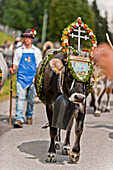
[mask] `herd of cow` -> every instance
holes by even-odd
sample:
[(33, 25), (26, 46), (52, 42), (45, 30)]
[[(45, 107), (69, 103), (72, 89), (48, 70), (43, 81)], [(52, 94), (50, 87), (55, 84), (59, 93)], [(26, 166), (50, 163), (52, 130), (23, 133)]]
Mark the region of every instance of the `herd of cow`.
[[(63, 154), (69, 155), (70, 161), (74, 163), (75, 163), (79, 160), (80, 156), (80, 141), (83, 130), (85, 114), (86, 114), (86, 98), (87, 100), (86, 94), (87, 82), (80, 82), (73, 78), (71, 74), (65, 59), (64, 58), (63, 52), (60, 52), (53, 57), (46, 66), (45, 68), (44, 75), (44, 84), (43, 84), (45, 99), (46, 110), (49, 123), (50, 131), (50, 136), (51, 140), (46, 161), (49, 162), (56, 162), (56, 140), (57, 138), (60, 142), (60, 137), (58, 133), (61, 131), (57, 128), (52, 126), (52, 119), (54, 111), (54, 105), (57, 98), (62, 94), (66, 97), (65, 98), (74, 103), (74, 110), (71, 118), (68, 124), (66, 131), (66, 135), (64, 145), (62, 151)], [(106, 91), (107, 97), (107, 105), (105, 109), (104, 107), (105, 112), (110, 110), (110, 97), (112, 93), (112, 83), (111, 81), (107, 79), (102, 70), (95, 65), (94, 67), (94, 71), (91, 79), (94, 84), (91, 94), (92, 100), (89, 105), (94, 107), (94, 115), (96, 116), (100, 116), (100, 114), (103, 108), (101, 105), (101, 100), (103, 95)], [(0, 54), (0, 68), (2, 71), (2, 80), (0, 88), (0, 91), (7, 79), (8, 73), (8, 68), (3, 56), (1, 52)], [(74, 119), (76, 119), (75, 129), (75, 133), (76, 139), (75, 139), (72, 150), (70, 150), (70, 134)], [(38, 75), (36, 75), (36, 83), (37, 81)], [(36, 91), (37, 89), (37, 84), (36, 86)]]

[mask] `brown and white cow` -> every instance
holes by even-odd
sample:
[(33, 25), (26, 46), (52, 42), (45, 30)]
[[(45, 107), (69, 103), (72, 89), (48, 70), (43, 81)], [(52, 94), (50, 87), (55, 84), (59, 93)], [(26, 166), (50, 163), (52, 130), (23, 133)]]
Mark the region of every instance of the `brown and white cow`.
[[(104, 109), (104, 111), (110, 111), (110, 100), (112, 92), (113, 84), (113, 82), (107, 78), (104, 72), (101, 68), (96, 65), (94, 67), (94, 71), (92, 76), (92, 80), (94, 83), (93, 88), (91, 94), (91, 99), (90, 106), (94, 107), (94, 115), (96, 116), (100, 116), (102, 110)], [(106, 106), (103, 106), (102, 103), (102, 98), (105, 93), (107, 97)]]
[[(54, 56), (46, 66), (44, 74), (44, 89), (45, 100), (46, 110), (50, 128), (50, 136), (51, 140), (49, 149), (48, 150), (48, 154), (46, 160), (48, 162), (56, 162), (56, 159), (55, 138), (57, 134), (57, 128), (53, 127), (52, 126), (52, 121), (54, 109), (54, 104), (57, 98), (62, 94), (69, 100), (74, 103), (75, 110), (73, 116), (76, 117), (76, 121), (75, 130), (76, 140), (72, 143), (74, 143), (72, 150), (69, 155), (71, 161), (75, 163), (79, 160), (80, 154), (80, 140), (83, 130), (84, 121), (86, 110), (86, 82), (80, 82), (74, 79), (70, 72), (70, 71), (66, 62), (64, 59), (65, 58), (62, 52), (60, 52)], [(65, 140), (65, 142), (64, 147), (68, 147), (65, 149), (68, 149), (69, 145), (69, 135), (66, 136), (67, 140)], [(70, 127), (72, 123), (71, 119), (67, 130), (67, 134), (70, 130)], [(36, 79), (36, 83), (37, 83), (37, 79), (38, 73), (37, 71)], [(37, 90), (37, 84), (36, 86), (36, 92)]]

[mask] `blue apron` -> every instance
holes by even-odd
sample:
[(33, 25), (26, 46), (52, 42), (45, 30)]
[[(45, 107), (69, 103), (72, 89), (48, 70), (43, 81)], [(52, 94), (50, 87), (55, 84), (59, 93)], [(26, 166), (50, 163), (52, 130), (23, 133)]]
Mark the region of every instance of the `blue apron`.
[(36, 69), (35, 57), (34, 53), (22, 53), (22, 56), (20, 60), (19, 67), (17, 75), (17, 80), (21, 85), (21, 86), (25, 89), (30, 86), (33, 82), (33, 78), (35, 77)]

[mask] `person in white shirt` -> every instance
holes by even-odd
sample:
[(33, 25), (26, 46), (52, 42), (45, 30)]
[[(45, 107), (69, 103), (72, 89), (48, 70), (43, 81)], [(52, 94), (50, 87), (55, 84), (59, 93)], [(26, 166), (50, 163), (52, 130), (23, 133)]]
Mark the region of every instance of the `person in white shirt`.
[(16, 112), (15, 117), (14, 128), (19, 128), (23, 127), (24, 119), (23, 112), (25, 99), (26, 97), (26, 90), (27, 92), (27, 107), (25, 117), (26, 115), (26, 123), (28, 124), (32, 124), (33, 109), (34, 105), (35, 95), (35, 87), (34, 83), (36, 71), (36, 69), (41, 61), (42, 59), (42, 55), (40, 49), (36, 47), (32, 44), (32, 40), (35, 36), (36, 32), (34, 29), (30, 29), (28, 28), (22, 36), (23, 37), (25, 42), (24, 45), (16, 49), (14, 54), (14, 58), (13, 67), (10, 68), (10, 72), (13, 73), (18, 67), (17, 78), (17, 91), (16, 108)]

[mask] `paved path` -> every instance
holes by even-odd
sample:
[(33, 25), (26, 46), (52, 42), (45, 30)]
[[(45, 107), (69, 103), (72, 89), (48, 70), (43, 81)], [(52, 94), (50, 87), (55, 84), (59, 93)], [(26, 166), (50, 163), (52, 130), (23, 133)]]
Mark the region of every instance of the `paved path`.
[[(34, 109), (35, 113), (33, 119), (33, 125), (26, 125), (25, 123), (22, 129), (14, 129), (12, 125), (10, 126), (8, 125), (9, 105), (9, 99), (7, 101), (0, 103), (0, 159), (0, 170), (58, 170), (113, 170), (113, 102), (112, 104), (112, 108), (110, 113), (102, 113), (100, 117), (94, 117), (93, 113), (93, 109), (87, 106), (87, 111), (84, 128), (83, 134), (81, 140), (81, 156), (79, 162), (76, 164), (72, 164), (69, 160), (68, 156), (64, 156), (61, 154), (61, 150), (57, 150), (57, 163), (46, 163), (45, 160), (47, 153), (48, 148), (50, 139), (49, 136), (49, 129), (43, 130), (42, 126), (46, 124), (47, 120), (45, 110), (45, 106), (39, 102), (35, 103), (35, 107)], [(13, 111), (12, 124), (14, 120), (15, 106), (15, 99), (13, 99)], [(74, 126), (71, 135), (71, 145), (73, 144), (74, 138)], [(63, 142), (65, 134), (65, 131), (62, 131), (61, 135), (62, 135), (61, 147), (63, 146)]]

